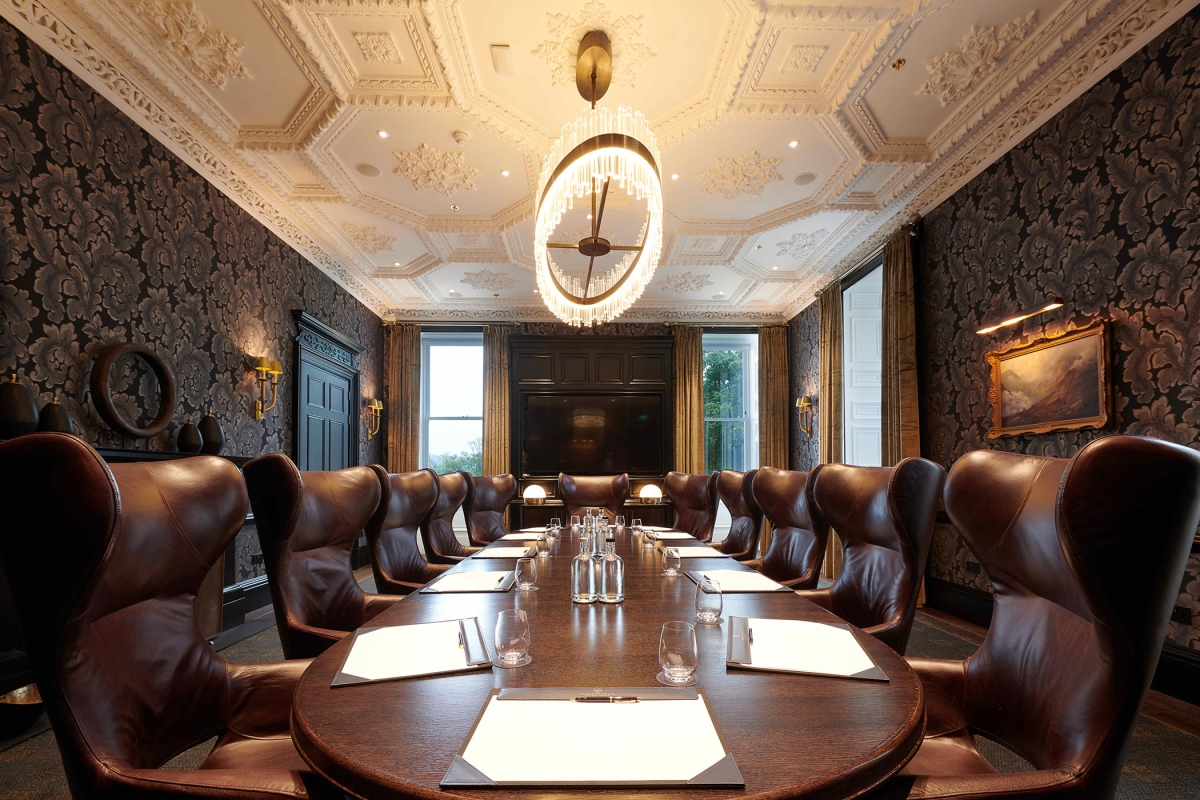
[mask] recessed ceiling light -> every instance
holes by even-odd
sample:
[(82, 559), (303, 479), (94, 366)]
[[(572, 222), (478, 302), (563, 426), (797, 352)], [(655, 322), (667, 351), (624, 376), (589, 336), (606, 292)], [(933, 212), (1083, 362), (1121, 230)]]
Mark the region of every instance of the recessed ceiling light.
[(772, 270), (776, 271), (780, 268), (778, 266), (774, 266), (773, 265)]
[(712, 296), (714, 300), (719, 300), (724, 299), (725, 293), (723, 292), (718, 292), (718, 293)]
[(457, 298), (462, 296), (461, 293), (455, 290), (451, 290), (448, 292), (448, 296)]
[(797, 175), (794, 179), (794, 184), (801, 186), (809, 185), (810, 184), (817, 180), (817, 174), (810, 172), (805, 172)]
[(401, 265), (401, 262), (400, 262), (396, 261), (398, 262), (393, 262), (393, 266), (398, 267), (402, 266)]
[(894, 70), (900, 70), (906, 63), (906, 59), (902, 57), (894, 60), (891, 65)]
[(382, 173), (380, 169), (374, 165), (364, 162), (355, 165), (355, 169), (361, 174), (368, 177), (379, 177)]
[(671, 179), (674, 180), (678, 180), (679, 176), (678, 174), (674, 173), (671, 175)]
[(539, 290), (535, 289), (533, 290), (534, 294), (538, 294), (540, 293)]
[(378, 130), (377, 132), (379, 137), (382, 138), (388, 138), (389, 134), (386, 130)]
[(586, 219), (591, 220), (592, 218), (592, 214), (588, 214), (587, 216), (586, 214)]
[(760, 244), (755, 246), (755, 250), (761, 250), (763, 247), (764, 246)]
[(450, 207), (451, 210), (456, 212), (459, 211), (459, 205), (455, 204), (451, 204)]
[(792, 140), (794, 141), (789, 142), (789, 147), (791, 148), (795, 148), (799, 145), (797, 140)]
[(500, 174), (504, 177), (509, 177), (511, 171), (507, 170), (502, 170)]

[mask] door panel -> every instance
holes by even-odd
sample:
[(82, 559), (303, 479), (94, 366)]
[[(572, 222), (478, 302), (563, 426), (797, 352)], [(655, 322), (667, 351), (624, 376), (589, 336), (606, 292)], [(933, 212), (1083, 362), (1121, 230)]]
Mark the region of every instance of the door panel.
[(357, 462), (349, 448), (356, 446), (351, 439), (351, 399), (354, 393), (354, 376), (328, 366), (320, 359), (301, 349), (299, 385), (303, 387), (304, 393), (297, 445), (297, 467), (302, 470), (336, 470), (345, 468)]
[(881, 384), (882, 362), (882, 268), (878, 268), (845, 290), (843, 297), (844, 333), (843, 363), (844, 421), (843, 459), (845, 463), (862, 466), (879, 466), (881, 462)]

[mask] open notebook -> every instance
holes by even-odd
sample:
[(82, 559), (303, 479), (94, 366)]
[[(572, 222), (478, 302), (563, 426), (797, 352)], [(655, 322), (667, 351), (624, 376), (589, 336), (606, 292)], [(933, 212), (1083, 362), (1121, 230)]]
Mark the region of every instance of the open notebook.
[(698, 584), (704, 577), (713, 580), (720, 584), (722, 593), (788, 592), (793, 591), (757, 572), (750, 569), (719, 569), (711, 570), (688, 571), (685, 575)]
[(330, 685), (336, 687), (491, 667), (491, 662), (476, 617), (463, 619), (398, 626), (357, 629), (353, 635), (351, 646), (345, 661)]
[(424, 593), (494, 592), (507, 592), (516, 580), (513, 571), (469, 571), (455, 572), (451, 571), (445, 574), (433, 582), (423, 587), (420, 591)]
[(864, 650), (848, 624), (820, 623), (796, 620), (749, 618), (730, 616), (727, 665), (741, 668), (860, 679), (887, 682), (888, 678)]

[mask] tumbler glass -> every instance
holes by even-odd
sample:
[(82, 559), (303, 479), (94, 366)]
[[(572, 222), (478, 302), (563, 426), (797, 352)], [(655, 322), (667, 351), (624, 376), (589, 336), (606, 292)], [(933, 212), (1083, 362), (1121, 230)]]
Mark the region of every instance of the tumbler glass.
[(521, 558), (516, 561), (515, 581), (518, 589), (522, 591), (537, 591), (536, 581), (537, 579), (537, 565), (534, 558)]
[(536, 543), (537, 551), (537, 556), (544, 559), (550, 555), (552, 542), (552, 537), (548, 534), (540, 536)]
[(678, 548), (664, 548), (664, 558), (662, 576), (672, 577), (677, 576), (682, 562)]
[(500, 612), (497, 621), (495, 633), (495, 643), (497, 658), (492, 662), (497, 666), (508, 668), (523, 666), (531, 663), (530, 648), (530, 629), (526, 611), (519, 609), (507, 609)]
[(718, 624), (724, 621), (721, 615), (723, 604), (722, 592), (719, 582), (710, 578), (704, 577), (697, 585), (695, 605), (696, 611), (696, 621), (703, 624)]
[(667, 685), (680, 686), (694, 685), (698, 682), (695, 676), (698, 661), (697, 640), (694, 626), (687, 622), (668, 622), (663, 625), (660, 637), (659, 660), (662, 671), (656, 676), (659, 682)]

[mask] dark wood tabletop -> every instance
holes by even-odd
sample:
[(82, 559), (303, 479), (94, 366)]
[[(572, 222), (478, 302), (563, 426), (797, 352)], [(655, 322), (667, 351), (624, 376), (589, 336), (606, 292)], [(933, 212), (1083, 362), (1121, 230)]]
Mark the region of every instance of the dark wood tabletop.
[[(530, 619), (532, 664), (518, 669), (492, 669), (330, 689), (330, 683), (346, 657), (349, 640), (343, 640), (314, 661), (296, 689), (292, 727), (296, 745), (310, 766), (346, 791), (363, 798), (559, 797), (584, 793), (572, 790), (526, 789), (439, 790), (439, 784), (493, 687), (657, 687), (658, 643), (663, 622), (694, 619), (695, 584), (686, 576), (661, 577), (662, 552), (642, 549), (639, 540), (626, 533), (617, 543), (626, 566), (626, 600), (620, 604), (573, 604), (570, 600), (570, 565), (579, 545), (564, 535), (551, 557), (539, 559), (538, 592), (413, 594), (372, 621), (372, 625), (396, 625), (476, 616), (491, 652), (497, 613), (505, 608), (525, 608)], [(914, 755), (924, 732), (924, 702), (918, 677), (891, 648), (856, 630), (864, 649), (889, 678), (887, 683), (726, 668), (725, 657), (729, 615), (837, 622), (837, 617), (790, 592), (724, 594), (723, 625), (698, 625), (699, 681), (746, 782), (745, 790), (678, 788), (590, 790), (587, 794), (718, 798), (731, 795), (779, 798), (848, 798), (857, 796), (898, 770)], [(515, 560), (468, 558), (454, 570), (512, 570)], [(685, 559), (683, 569), (745, 569), (731, 558)], [(513, 742), (514, 754), (536, 759), (536, 742)], [(669, 544), (697, 545), (687, 540)]]

